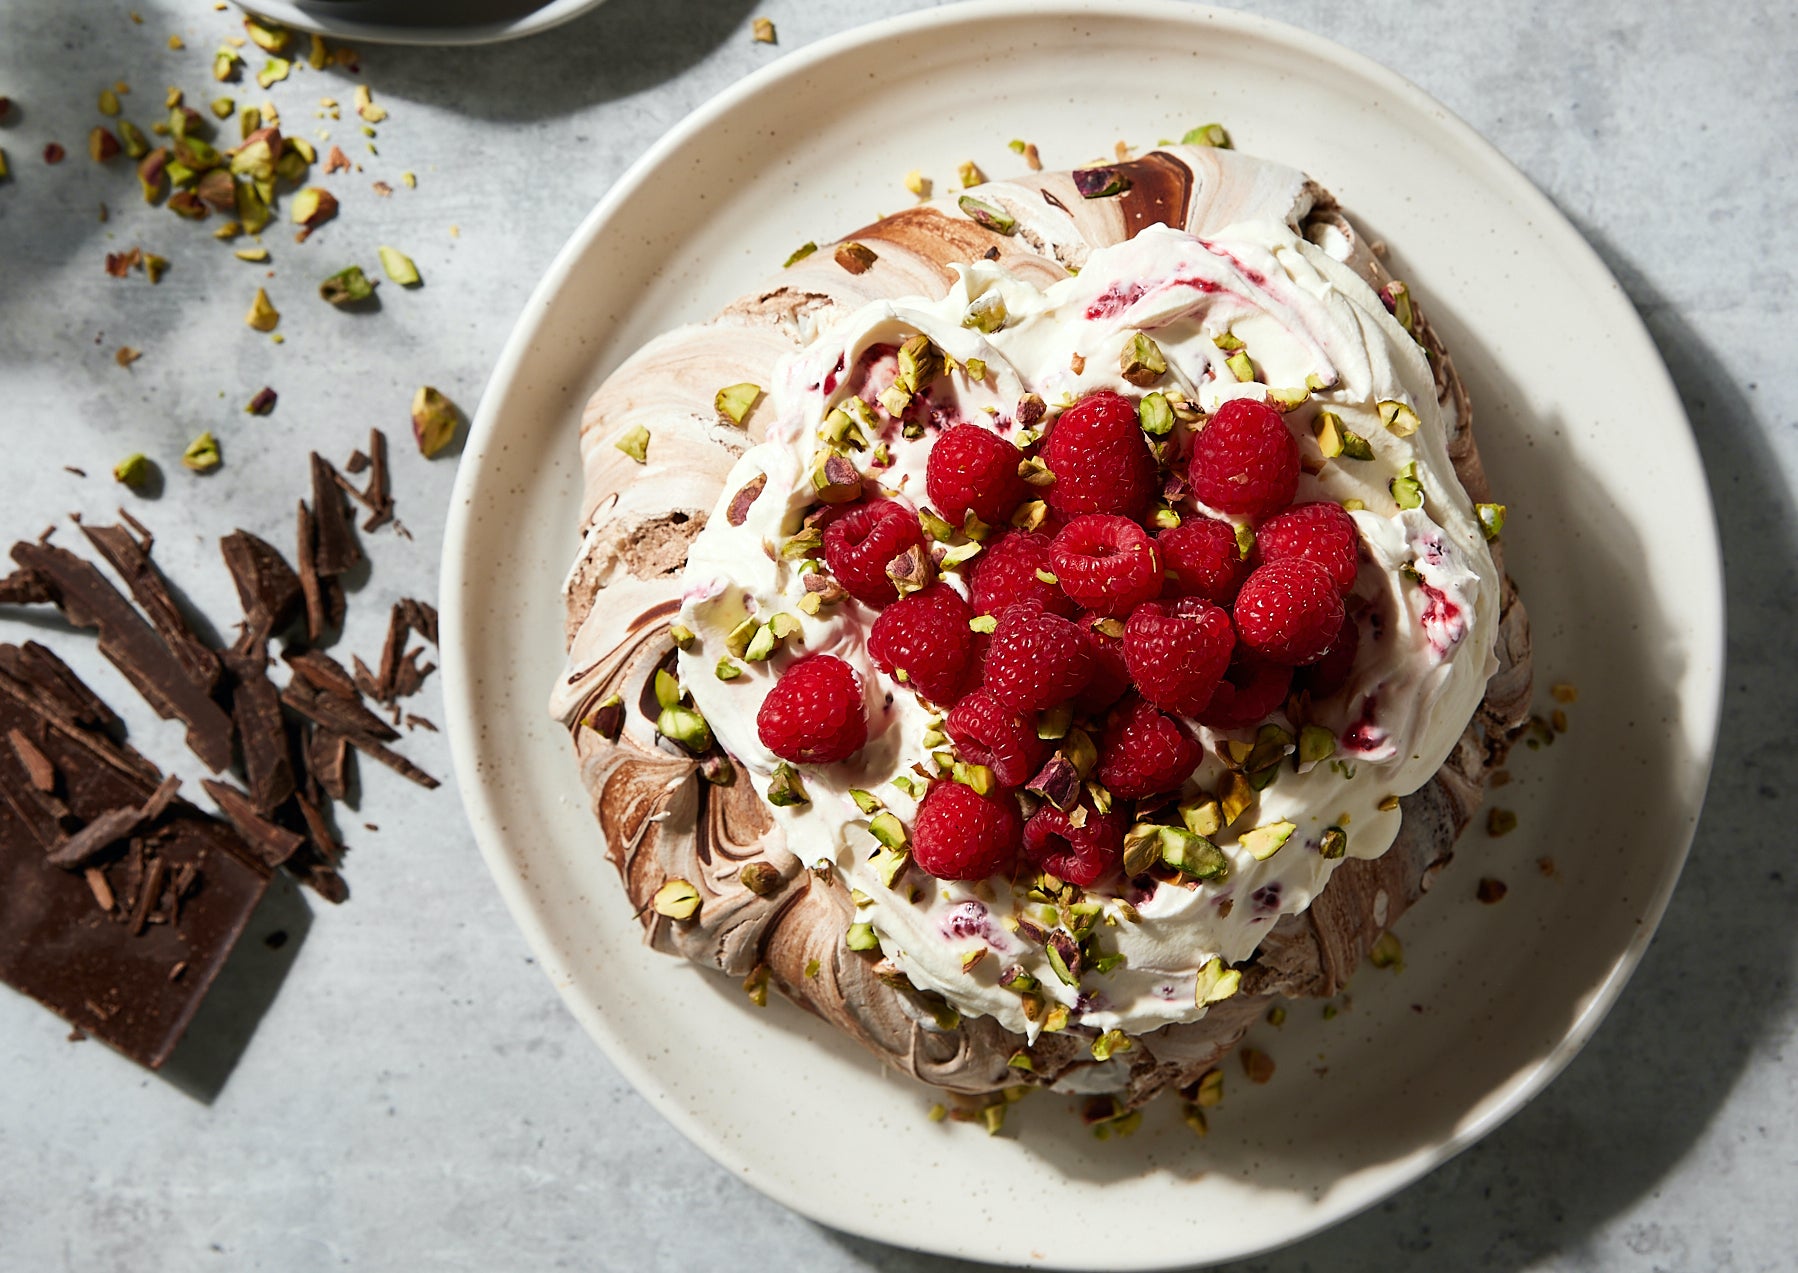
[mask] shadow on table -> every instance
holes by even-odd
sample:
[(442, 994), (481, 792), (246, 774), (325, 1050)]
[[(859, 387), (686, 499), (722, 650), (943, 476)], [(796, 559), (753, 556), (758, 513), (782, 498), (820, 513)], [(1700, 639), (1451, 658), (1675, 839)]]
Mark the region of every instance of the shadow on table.
[[(1780, 1021), (1792, 997), (1785, 976), (1793, 949), (1789, 829), (1798, 818), (1798, 760), (1781, 739), (1798, 713), (1798, 685), (1784, 664), (1798, 616), (1798, 513), (1745, 390), (1731, 382), (1712, 348), (1598, 232), (1580, 226), (1636, 304), (1672, 374), (1699, 443), (1718, 515), (1727, 573), (1728, 664), (1718, 751), (1707, 804), (1686, 870), (1644, 961), (1596, 1037), (1560, 1078), (1492, 1136), (1412, 1187), (1362, 1215), (1280, 1252), (1223, 1266), (1233, 1273), (1367, 1273), (1395, 1268), (1513, 1270), (1589, 1243), (1598, 1230), (1652, 1191), (1686, 1157), (1728, 1099), (1771, 1024)], [(886, 1271), (977, 1269), (981, 1265), (922, 1256), (828, 1230), (829, 1238), (864, 1267)], [(1642, 1225), (1619, 1236), (1646, 1257), (1680, 1258), (1657, 1226)]]
[[(679, 5), (677, 14), (665, 0), (608, 0), (592, 12), (540, 35), (497, 45), (457, 47), (384, 46), (363, 51), (379, 65), (369, 76), (377, 92), (427, 102), (484, 119), (524, 122), (565, 116), (587, 107), (641, 93), (688, 70), (732, 36), (748, 42), (746, 22), (752, 0), (713, 0), (709, 3)], [(721, 88), (737, 74), (731, 71), (713, 88)]]
[(309, 904), (291, 878), (278, 872), (176, 1049), (158, 1074), (173, 1086), (202, 1103), (211, 1104), (220, 1093), (293, 965), (313, 921)]

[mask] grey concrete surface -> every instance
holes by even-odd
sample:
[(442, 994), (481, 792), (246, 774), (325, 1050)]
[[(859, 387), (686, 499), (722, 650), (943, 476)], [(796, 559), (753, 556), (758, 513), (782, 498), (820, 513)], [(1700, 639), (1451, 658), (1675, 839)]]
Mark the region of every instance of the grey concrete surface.
[[(1798, 201), (1798, 12), (1789, 4), (1343, 3), (1261, 0), (1245, 7), (1305, 26), (1395, 66), (1470, 121), (1548, 192), (1599, 249), (1644, 315), (1691, 411), (1720, 511), (1729, 580), (1730, 661), (1721, 753), (1691, 865), (1643, 967), (1596, 1040), (1548, 1092), (1482, 1144), (1365, 1216), (1239, 1269), (1299, 1270), (1781, 1270), (1798, 1264), (1798, 1070), (1792, 1066), (1796, 763), (1798, 413), (1780, 387), (1798, 361), (1790, 214)], [(210, 100), (209, 53), (237, 20), (208, 3), (137, 0), (141, 26), (120, 5), (8, 0), (0, 9), (0, 92), (18, 104), (0, 132), (13, 177), (0, 188), (0, 533), (29, 534), (73, 510), (102, 516), (120, 501), (106, 471), (131, 450), (159, 458), (165, 491), (131, 505), (159, 531), (159, 559), (210, 614), (235, 613), (213, 541), (238, 524), (286, 542), (307, 449), (343, 457), (377, 423), (394, 435), (399, 514), (414, 538), (377, 534), (344, 649), (376, 654), (390, 599), (432, 595), (454, 457), (424, 462), (403, 438), (410, 390), (429, 381), (472, 411), (512, 319), (552, 254), (619, 172), (689, 109), (782, 52), (923, 0), (614, 0), (559, 32), (511, 46), (463, 50), (363, 49), (364, 74), (391, 112), (371, 156), (354, 120), (325, 123), (366, 171), (335, 180), (344, 213), (302, 250), (275, 232), (270, 265), (237, 262), (195, 227), (143, 206), (124, 164), (98, 168), (84, 153), (98, 90), (126, 79), (128, 116), (147, 125), (169, 84)], [(943, 1265), (802, 1221), (732, 1180), (647, 1109), (564, 1012), (488, 881), (452, 790), (426, 795), (369, 766), (362, 809), (347, 817), (353, 899), (341, 909), (285, 897), (261, 917), (227, 1007), (279, 988), (241, 1052), (185, 1057), (186, 1087), (144, 1074), (12, 993), (0, 993), (0, 1270), (739, 1268), (922, 1270)], [(372, 262), (377, 242), (409, 251), (427, 280), (416, 292), (383, 285), (375, 313), (338, 315), (309, 296), (322, 260)], [(349, 102), (350, 78), (306, 70), (266, 94), (310, 134), (322, 93)], [(138, 243), (174, 263), (161, 285), (105, 277), (100, 258)], [(227, 464), (210, 479), (180, 469), (180, 448), (203, 428), (219, 434)], [(47, 631), (119, 705), (136, 701), (79, 636)], [(260, 281), (284, 311), (279, 346), (241, 322)], [(134, 709), (133, 734), (156, 756), (179, 755), (173, 731)], [(418, 733), (409, 752), (447, 777), (444, 738)], [(267, 420), (240, 410), (263, 383), (281, 394)], [(779, 48), (750, 42), (750, 17), (776, 19)], [(129, 371), (112, 362), (121, 343), (145, 351)], [(0, 640), (45, 632), (1, 618)], [(70, 151), (54, 169), (40, 155), (51, 139)], [(291, 938), (278, 952), (257, 939), (278, 927)], [(439, 715), (435, 681), (417, 710)]]

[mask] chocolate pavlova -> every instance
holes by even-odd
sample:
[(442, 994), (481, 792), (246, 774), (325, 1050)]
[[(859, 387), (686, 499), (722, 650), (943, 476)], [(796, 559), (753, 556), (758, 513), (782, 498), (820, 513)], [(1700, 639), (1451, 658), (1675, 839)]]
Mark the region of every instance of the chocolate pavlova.
[(652, 945), (789, 996), (924, 1082), (970, 1096), (1029, 1086), (1115, 1095), (1118, 1110), (1197, 1080), (1278, 997), (1334, 995), (1386, 930), (1429, 888), (1528, 709), (1528, 621), (1505, 574), (1464, 388), (1419, 306), (1323, 192), (1300, 173), (1219, 148), (1180, 145), (1103, 167), (990, 183), (891, 216), (808, 253), (712, 320), (656, 338), (607, 378), (583, 415), (583, 545), (567, 581), (569, 662), (552, 707), (571, 734), (607, 849)]

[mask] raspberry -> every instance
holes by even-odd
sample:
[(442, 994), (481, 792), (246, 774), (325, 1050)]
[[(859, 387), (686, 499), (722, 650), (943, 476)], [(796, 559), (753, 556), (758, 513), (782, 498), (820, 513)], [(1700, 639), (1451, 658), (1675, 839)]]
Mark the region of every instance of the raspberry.
[(963, 599), (949, 586), (940, 582), (901, 598), (883, 610), (874, 622), (868, 636), (868, 650), (879, 668), (934, 703), (945, 706), (953, 704), (960, 696), (970, 675), (973, 635), (968, 626), (972, 613)]
[(1198, 718), (1201, 724), (1216, 730), (1234, 730), (1258, 723), (1282, 705), (1286, 699), (1293, 677), (1292, 668), (1256, 658), (1239, 645), (1237, 652), (1212, 698)]
[(1097, 616), (1087, 616), (1081, 626), (1093, 656), (1093, 673), (1087, 685), (1074, 700), (1075, 709), (1083, 712), (1102, 713), (1114, 704), (1132, 685), (1126, 662), (1121, 638), (1108, 636), (1096, 629), (1090, 621)]
[(866, 711), (860, 677), (846, 661), (830, 655), (813, 655), (797, 660), (783, 671), (758, 710), (757, 727), (761, 742), (776, 755), (793, 763), (826, 764), (844, 760), (862, 747), (867, 737)]
[(1146, 699), (1165, 710), (1195, 717), (1208, 703), (1226, 671), (1236, 640), (1228, 613), (1209, 602), (1194, 598), (1168, 603), (1146, 603), (1131, 612), (1123, 641), (1125, 659), (1132, 681)]
[(1234, 598), (1246, 571), (1232, 524), (1191, 514), (1179, 526), (1159, 532), (1157, 540), (1167, 578), (1163, 593), (1170, 595), (1199, 597), (1226, 607)]
[(1270, 519), (1256, 530), (1255, 549), (1261, 562), (1300, 557), (1316, 562), (1330, 575), (1338, 591), (1345, 594), (1353, 589), (1359, 565), (1359, 534), (1353, 519), (1339, 504), (1327, 501), (1297, 504)]
[(1066, 701), (1084, 689), (1092, 673), (1092, 655), (1083, 632), (1070, 620), (1023, 606), (1014, 606), (1001, 616), (984, 659), (984, 686), (999, 702), (1019, 713), (1041, 711)]
[(1314, 663), (1326, 653), (1342, 627), (1345, 613), (1342, 598), (1327, 570), (1310, 559), (1295, 557), (1271, 561), (1257, 568), (1242, 585), (1232, 611), (1242, 643), (1268, 661), (1290, 665)]
[(1045, 758), (1047, 747), (1037, 736), (1034, 723), (1007, 708), (986, 690), (976, 690), (965, 695), (947, 715), (943, 729), (955, 743), (957, 751), (963, 760), (990, 768), (999, 783), (1008, 788), (1020, 787), (1030, 781)]
[(1138, 525), (1122, 516), (1086, 515), (1073, 518), (1052, 542), (1051, 559), (1062, 590), (1085, 608), (1106, 615), (1126, 615), (1137, 605), (1159, 595), (1163, 581), (1160, 556), (1154, 540)]
[(1295, 496), (1300, 468), (1300, 450), (1280, 414), (1264, 403), (1247, 399), (1232, 399), (1223, 403), (1193, 440), (1188, 476), (1193, 493), (1206, 504), (1225, 513), (1267, 516), (1287, 506)]
[(1102, 391), (1089, 394), (1062, 412), (1038, 453), (1056, 478), (1043, 495), (1050, 508), (1064, 518), (1093, 513), (1116, 514), (1136, 519), (1142, 517), (1160, 486), (1157, 464), (1143, 436), (1134, 405), (1117, 393)]
[(1083, 825), (1075, 828), (1068, 814), (1046, 802), (1025, 824), (1023, 832), (1023, 851), (1030, 862), (1063, 880), (1083, 888), (1090, 887), (1120, 862), (1125, 828), (1119, 815), (1099, 815), (1089, 808)]
[(922, 541), (922, 530), (915, 512), (894, 500), (878, 500), (853, 507), (827, 524), (823, 533), (823, 555), (829, 571), (852, 596), (873, 607), (883, 607), (897, 600), (898, 595), (885, 570), (890, 560)]
[(1015, 868), (1023, 827), (1014, 796), (1009, 792), (996, 792), (985, 797), (963, 783), (943, 781), (933, 784), (920, 805), (912, 831), (912, 856), (917, 865), (934, 877), (947, 880), (980, 880), (996, 874), (1010, 874)]
[(1030, 491), (1017, 471), (1025, 456), (1012, 443), (976, 423), (962, 423), (951, 426), (933, 442), (926, 466), (926, 490), (938, 513), (959, 528), (970, 511), (988, 525), (1004, 524)]
[(1295, 687), (1304, 690), (1314, 701), (1327, 698), (1341, 690), (1347, 683), (1352, 672), (1359, 645), (1360, 628), (1352, 614), (1345, 618), (1341, 631), (1329, 650), (1320, 660), (1298, 671), (1295, 675)]
[(1101, 783), (1115, 796), (1125, 799), (1140, 799), (1178, 788), (1195, 770), (1203, 756), (1201, 745), (1181, 721), (1164, 714), (1141, 697), (1130, 697), (1110, 712), (1100, 744), (1097, 771)]
[(1060, 588), (1039, 578), (1036, 570), (1052, 572), (1049, 535), (1013, 530), (990, 540), (973, 560), (968, 575), (973, 607), (977, 614), (997, 616), (1014, 603), (1034, 603), (1047, 611), (1071, 618), (1078, 612), (1074, 603)]

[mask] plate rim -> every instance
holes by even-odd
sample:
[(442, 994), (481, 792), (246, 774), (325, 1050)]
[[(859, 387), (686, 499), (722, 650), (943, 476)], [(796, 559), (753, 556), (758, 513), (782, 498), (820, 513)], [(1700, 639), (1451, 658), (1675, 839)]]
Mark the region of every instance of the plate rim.
[[(1220, 1261), (1268, 1253), (1334, 1227), (1423, 1178), (1497, 1129), (1544, 1090), (1589, 1043), (1641, 962), (1681, 876), (1706, 803), (1719, 732), (1726, 667), (1726, 605), (1718, 519), (1691, 421), (1667, 365), (1632, 300), (1596, 250), (1549, 197), (1458, 114), (1381, 62), (1296, 25), (1248, 13), (1174, 0), (1045, 0), (1030, 7), (1031, 21), (1105, 16), (1109, 21), (1177, 21), (1201, 30), (1210, 27), (1301, 53), (1364, 79), (1379, 79), (1400, 105), (1432, 121), (1459, 155), (1533, 214), (1535, 228), (1596, 285), (1617, 293), (1620, 336), (1638, 343), (1652, 382), (1639, 386), (1685, 427), (1673, 432), (1679, 469), (1696, 473), (1703, 507), (1690, 510), (1708, 578), (1695, 591), (1711, 621), (1692, 626), (1693, 658), (1707, 658), (1715, 673), (1690, 685), (1680, 703), (1702, 727), (1703, 748), (1690, 758), (1700, 795), (1654, 894), (1640, 910), (1643, 921), (1555, 1045), (1531, 1067), (1512, 1076), (1504, 1099), (1421, 1153), (1403, 1171), (1344, 1202), (1326, 1202), (1290, 1233), (1208, 1257)], [(667, 158), (742, 102), (826, 60), (891, 37), (1017, 14), (1014, 0), (970, 0), (861, 24), (797, 49), (721, 90), (668, 130), (619, 176), (554, 257), (515, 322), (486, 385), (459, 464), (443, 544), (439, 601), (446, 636), (442, 654), (446, 723), (459, 792), (482, 854), (507, 907), (566, 1004), (611, 1062), (651, 1106), (718, 1165), (802, 1216), (837, 1229), (843, 1224), (768, 1178), (665, 1092), (618, 1038), (596, 1027), (598, 1015), (556, 971), (563, 962), (527, 895), (523, 876), (504, 840), (482, 777), (472, 689), (456, 636), (467, 622), (460, 585), (472, 518), (469, 512), (484, 495), (481, 460), (501, 436), (501, 402), (510, 396), (550, 301), (617, 211)], [(993, 1259), (958, 1241), (928, 1241), (878, 1228), (854, 1231), (906, 1248), (974, 1259)], [(1190, 1267), (1189, 1260), (1170, 1258), (1115, 1265), (1144, 1270)]]

